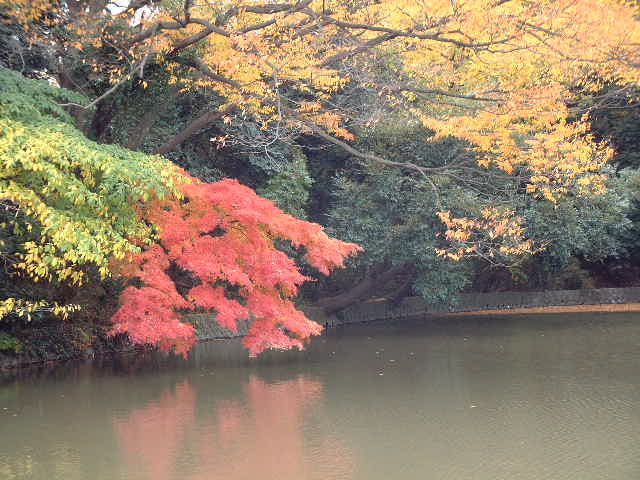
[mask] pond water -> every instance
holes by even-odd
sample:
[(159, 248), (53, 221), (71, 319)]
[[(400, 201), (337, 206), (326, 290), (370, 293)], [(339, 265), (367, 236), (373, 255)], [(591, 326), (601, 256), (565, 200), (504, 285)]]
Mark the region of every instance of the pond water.
[(68, 363), (52, 368), (3, 375), (0, 385), (0, 479), (103, 479), (107, 480), (272, 479), (545, 480), (640, 479), (640, 315), (636, 314), (597, 314), (457, 318), (343, 327), (315, 340), (305, 352), (269, 353), (251, 361), (236, 340), (199, 344), (188, 360), (149, 353), (87, 363)]

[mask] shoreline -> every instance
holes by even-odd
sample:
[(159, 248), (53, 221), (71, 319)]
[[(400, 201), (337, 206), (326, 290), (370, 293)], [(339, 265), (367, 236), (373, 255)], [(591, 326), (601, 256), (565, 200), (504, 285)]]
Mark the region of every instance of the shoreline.
[(629, 287), (625, 288), (614, 288), (567, 290), (521, 291), (477, 293), (461, 293), (451, 302), (429, 303), (420, 297), (408, 297), (398, 304), (384, 299), (357, 304), (342, 311), (328, 321), (328, 325), (335, 325), (383, 320), (398, 320), (402, 318), (433, 317), (446, 317), (452, 315), (500, 315), (595, 312), (633, 312), (640, 311), (640, 287)]
[[(458, 305), (459, 311), (447, 311), (446, 307), (433, 308), (425, 304), (421, 298), (409, 297), (399, 307), (391, 304), (385, 299), (364, 303), (347, 309), (338, 317), (328, 316), (318, 308), (310, 306), (304, 309), (309, 318), (329, 328), (347, 324), (394, 321), (404, 318), (428, 317), (433, 318), (465, 317), (495, 315), (500, 316), (535, 314), (590, 313), (598, 312), (607, 313), (626, 313), (640, 312), (640, 288), (634, 287), (625, 289), (603, 289), (564, 291), (532, 292), (511, 292), (463, 294), (463, 305)], [(0, 353), (0, 371), (9, 371), (24, 368), (36, 368), (46, 365), (56, 364), (71, 360), (90, 361), (96, 357), (133, 353), (148, 347), (125, 345), (121, 349), (101, 351), (89, 350), (83, 353), (70, 356), (51, 354), (41, 358), (26, 357), (28, 358), (13, 357)], [(190, 314), (191, 320), (199, 331), (199, 342), (228, 340), (243, 336), (249, 326), (243, 322), (239, 325), (238, 331), (234, 333), (211, 321), (211, 314)]]
[(489, 309), (459, 312), (452, 312), (433, 316), (441, 316), (445, 317), (458, 316), (495, 315), (539, 314), (572, 313), (578, 313), (583, 312), (587, 313), (600, 312), (640, 312), (640, 303), (625, 303), (623, 304), (604, 304), (582, 305), (568, 305), (554, 306), (532, 307), (493, 309)]

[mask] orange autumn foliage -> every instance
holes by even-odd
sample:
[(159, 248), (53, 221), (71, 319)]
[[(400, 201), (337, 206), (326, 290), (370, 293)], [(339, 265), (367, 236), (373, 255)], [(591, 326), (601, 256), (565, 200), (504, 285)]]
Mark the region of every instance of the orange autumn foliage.
[[(128, 260), (114, 266), (119, 275), (127, 279), (138, 279), (142, 285), (128, 285), (121, 297), (121, 306), (113, 317), (114, 324), (111, 334), (127, 333), (135, 343), (155, 344), (164, 350), (185, 354), (196, 341), (195, 327), (181, 321), (181, 312), (202, 309), (216, 313), (215, 319), (221, 325), (236, 332), (238, 320), (250, 320), (250, 327), (244, 342), (252, 357), (269, 348), (281, 349), (302, 348), (306, 339), (321, 332), (322, 327), (297, 310), (291, 299), (297, 294), (299, 286), (309, 278), (301, 274), (294, 260), (275, 247), (275, 239), (287, 240), (296, 248), (304, 248), (306, 261), (324, 274), (342, 265), (345, 258), (362, 249), (356, 245), (328, 237), (320, 225), (296, 219), (280, 210), (270, 201), (260, 197), (251, 189), (229, 179), (210, 184), (198, 182), (191, 178), (179, 187), (184, 198), (156, 199), (141, 211), (144, 218), (159, 228), (159, 242)], [(199, 283), (182, 296), (167, 271), (173, 265), (189, 272)]]
[[(11, 22), (23, 24), (31, 40), (59, 53), (58, 63), (63, 64), (69, 51), (80, 54), (84, 65), (115, 88), (129, 79), (138, 77), (146, 89), (150, 64), (166, 73), (169, 83), (184, 91), (213, 92), (222, 102), (218, 107), (226, 123), (249, 117), (259, 125), (269, 141), (310, 132), (368, 162), (375, 162), (421, 175), (435, 188), (442, 179), (464, 182), (472, 190), (468, 175), (489, 170), (514, 177), (528, 194), (554, 203), (566, 195), (595, 195), (605, 191), (604, 167), (614, 154), (609, 145), (589, 134), (589, 108), (615, 103), (616, 97), (637, 101), (636, 87), (640, 81), (640, 26), (637, 3), (620, 0), (366, 0), (350, 2), (339, 0), (227, 0), (223, 2), (178, 2), (130, 1), (118, 5), (101, 0), (63, 4), (45, 0), (0, 0), (3, 14)], [(435, 169), (357, 149), (352, 140), (386, 118), (420, 124), (437, 133), (427, 141), (451, 135), (468, 141), (477, 161), (468, 163), (464, 158)], [(450, 257), (516, 255), (534, 250), (520, 234), (491, 237), (495, 222), (480, 218), (461, 218), (472, 239), (489, 239), (488, 248), (452, 241)], [(63, 26), (69, 36), (50, 34)], [(523, 227), (517, 219), (513, 228)], [(202, 291), (212, 299), (215, 293)]]
[[(117, 48), (108, 57), (88, 54), (82, 61), (114, 84), (129, 76), (144, 78), (144, 67), (152, 61), (167, 72), (170, 81), (184, 89), (213, 91), (225, 101), (221, 109), (234, 105), (239, 115), (250, 115), (265, 129), (284, 126), (294, 131), (324, 133), (336, 141), (355, 139), (355, 125), (374, 125), (382, 117), (374, 112), (407, 113), (410, 121), (419, 121), (441, 135), (454, 135), (470, 141), (479, 152), (479, 168), (491, 167), (526, 177), (529, 193), (553, 200), (574, 188), (581, 192), (602, 191), (600, 168), (611, 156), (610, 149), (587, 135), (588, 121), (580, 107), (571, 107), (577, 90), (592, 103), (607, 102), (610, 96), (627, 95), (640, 78), (640, 24), (635, 3), (618, 0), (468, 0), (464, 2), (399, 0), (346, 2), (338, 0), (305, 0), (286, 2), (231, 0), (223, 2), (125, 2), (119, 7), (102, 0), (72, 3), (61, 10), (54, 1), (0, 0), (8, 19), (31, 27), (36, 18), (45, 25), (29, 35), (44, 44), (61, 41), (51, 38), (49, 22), (68, 28), (70, 35), (61, 51), (89, 52), (102, 47)], [(360, 113), (335, 101), (334, 95), (358, 87), (378, 93)], [(612, 83), (620, 88), (603, 98), (599, 92)], [(392, 160), (364, 154), (369, 161)], [(568, 124), (570, 116), (581, 119)], [(411, 164), (395, 164), (410, 169)]]

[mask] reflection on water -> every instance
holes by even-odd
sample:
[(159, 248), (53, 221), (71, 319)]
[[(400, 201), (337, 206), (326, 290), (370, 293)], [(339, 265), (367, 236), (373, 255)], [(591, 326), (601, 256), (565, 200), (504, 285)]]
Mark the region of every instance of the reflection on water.
[(166, 480), (181, 479), (326, 479), (543, 480), (640, 479), (640, 319), (632, 314), (583, 314), (509, 318), (446, 319), (424, 322), (348, 327), (319, 338), (304, 352), (269, 353), (255, 360), (248, 359), (238, 342), (217, 342), (199, 345), (188, 360), (151, 354), (60, 366), (0, 377), (0, 480), (28, 479)]
[(144, 471), (146, 477), (150, 479), (161, 480), (169, 479), (174, 470), (177, 456), (185, 443), (187, 430), (193, 427), (195, 417), (196, 395), (187, 380), (175, 387), (174, 391), (163, 393), (158, 401), (152, 401), (147, 406), (135, 409), (125, 417), (114, 419), (114, 428), (118, 442), (125, 455), (128, 468), (133, 471)]
[[(353, 465), (349, 448), (330, 432), (331, 420), (323, 410), (323, 383), (290, 367), (300, 360), (291, 354), (266, 356), (261, 368), (256, 369), (237, 342), (203, 344), (190, 360), (147, 354), (117, 358), (102, 364), (70, 364), (36, 371), (8, 380), (0, 392), (0, 479), (42, 478), (51, 479), (115, 478), (149, 480), (190, 479), (303, 479), (352, 479)], [(316, 431), (312, 437), (305, 435), (319, 418), (325, 431)]]
[[(243, 389), (243, 395), (219, 401), (203, 402), (202, 411), (196, 419), (197, 396), (188, 379), (180, 383), (170, 392), (164, 392), (159, 400), (113, 421), (118, 442), (125, 455), (129, 472), (141, 472), (141, 477), (156, 480), (175, 478), (194, 479), (264, 478), (269, 479), (327, 478), (326, 474), (332, 474), (332, 478), (350, 478), (351, 466), (348, 450), (337, 440), (326, 437), (320, 438), (319, 449), (314, 451), (303, 436), (306, 413), (322, 396), (322, 383), (301, 376), (277, 384), (270, 384), (252, 374)], [(188, 458), (187, 466), (182, 458)], [(327, 464), (332, 471), (326, 472)]]

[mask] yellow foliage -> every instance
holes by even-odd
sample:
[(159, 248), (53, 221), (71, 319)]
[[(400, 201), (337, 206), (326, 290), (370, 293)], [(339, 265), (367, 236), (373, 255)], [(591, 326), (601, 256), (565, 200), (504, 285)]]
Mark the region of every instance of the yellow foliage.
[(68, 318), (69, 314), (80, 309), (80, 305), (72, 304), (61, 305), (57, 303), (49, 303), (45, 301), (30, 301), (11, 297), (6, 299), (0, 299), (0, 320), (9, 315), (13, 315), (25, 318), (30, 321), (34, 313), (43, 312), (49, 312), (64, 319)]
[[(176, 53), (190, 49), (206, 68), (179, 80), (195, 88), (207, 87), (268, 124), (283, 114), (275, 105), (283, 98), (283, 85), (316, 98), (287, 108), (321, 125), (335, 135), (351, 138), (345, 127), (350, 113), (328, 108), (331, 96), (353, 82), (380, 88), (387, 102), (430, 104), (429, 109), (415, 108), (423, 122), (443, 135), (454, 133), (475, 143), (485, 156), (479, 160), (482, 166), (494, 165), (510, 174), (532, 167), (534, 175), (552, 175), (545, 191), (532, 182), (531, 192), (557, 194), (556, 190), (584, 173), (595, 171), (609, 153), (580, 135), (581, 125), (567, 126), (566, 98), (576, 85), (586, 92), (600, 90), (603, 84), (612, 81), (622, 84), (638, 82), (640, 32), (633, 5), (609, 0), (545, 0), (521, 1), (469, 0), (463, 3), (446, 0), (396, 0), (353, 2), (313, 0), (277, 4), (258, 0), (220, 2), (164, 2), (143, 10), (127, 9), (118, 13), (106, 9), (99, 12), (78, 10), (58, 17), (77, 35), (71, 42), (77, 49), (99, 46), (103, 41), (120, 46), (122, 65), (109, 68), (114, 81), (127, 72), (127, 65), (137, 58), (140, 63), (151, 53), (164, 60), (168, 70), (175, 71)], [(27, 25), (55, 7), (48, 0), (1, 2), (10, 18)], [(385, 82), (375, 73), (382, 70), (397, 72), (397, 82)], [(561, 174), (550, 174), (557, 162), (564, 163)], [(552, 154), (541, 162), (540, 153), (550, 146)], [(564, 152), (576, 151), (565, 166)], [(476, 102), (474, 96), (496, 101)], [(104, 27), (110, 24), (119, 24), (119, 30)], [(569, 181), (558, 178), (569, 172)], [(326, 114), (319, 114), (318, 104)]]
[(543, 245), (535, 246), (532, 240), (525, 237), (525, 230), (522, 223), (523, 219), (515, 214), (513, 209), (492, 207), (481, 209), (480, 218), (452, 217), (449, 211), (438, 212), (438, 216), (448, 229), (444, 235), (452, 247), (445, 249), (437, 249), (436, 254), (456, 261), (468, 257), (479, 257), (496, 264), (513, 263), (513, 259), (527, 255), (533, 254), (543, 249)]
[[(336, 94), (349, 86), (378, 91), (379, 102), (389, 109), (410, 109), (411, 115), (441, 136), (452, 135), (468, 140), (477, 152), (479, 168), (495, 168), (523, 180), (527, 193), (555, 202), (562, 194), (602, 194), (605, 178), (600, 172), (613, 153), (609, 146), (589, 136), (587, 118), (571, 122), (567, 119), (582, 112), (570, 110), (567, 100), (579, 89), (582, 95), (594, 95), (606, 85), (637, 85), (640, 80), (640, 29), (635, 4), (610, 0), (469, 0), (462, 2), (447, 0), (394, 0), (347, 2), (336, 0), (300, 0), (292, 3), (255, 0), (228, 0), (224, 2), (160, 2), (140, 11), (132, 9), (116, 13), (106, 10), (89, 14), (79, 11), (57, 15), (75, 35), (70, 44), (76, 49), (94, 48), (104, 42), (117, 46), (123, 57), (106, 69), (113, 83), (129, 73), (130, 66), (143, 65), (150, 55), (186, 88), (213, 90), (239, 111), (257, 118), (265, 129), (275, 124), (310, 132), (319, 129), (348, 141), (355, 137), (348, 127), (358, 114), (332, 103)], [(470, 254), (492, 257), (536, 250), (522, 238), (518, 219), (513, 212), (490, 212), (490, 216), (475, 220), (446, 218), (447, 236), (461, 248), (447, 255), (457, 258)], [(44, 0), (0, 1), (10, 17), (27, 25), (52, 6)], [(486, 250), (472, 248), (480, 233), (496, 244)], [(371, 125), (378, 117), (372, 116), (361, 124)], [(58, 235), (64, 242), (64, 228)], [(30, 208), (38, 214), (35, 202)]]
[[(4, 89), (0, 100), (0, 195), (3, 222), (0, 227), (9, 232), (14, 244), (11, 252), (2, 251), (4, 266), (11, 274), (28, 276), (33, 282), (63, 282), (77, 286), (83, 283), (88, 266), (96, 267), (103, 278), (109, 275), (109, 261), (139, 251), (141, 244), (153, 238), (153, 228), (141, 220), (136, 207), (153, 195), (169, 195), (175, 191), (180, 173), (176, 167), (167, 160), (113, 146), (102, 146), (89, 140), (71, 124), (71, 118), (56, 102), (74, 100), (84, 102), (84, 98), (42, 82), (26, 79), (15, 72), (0, 67), (0, 83)], [(10, 312), (27, 318), (35, 311), (45, 310), (64, 317), (75, 308), (42, 302), (30, 302), (11, 298), (0, 301), (0, 317)]]

